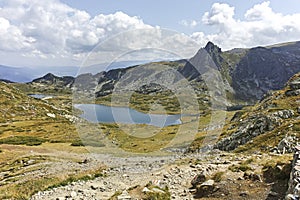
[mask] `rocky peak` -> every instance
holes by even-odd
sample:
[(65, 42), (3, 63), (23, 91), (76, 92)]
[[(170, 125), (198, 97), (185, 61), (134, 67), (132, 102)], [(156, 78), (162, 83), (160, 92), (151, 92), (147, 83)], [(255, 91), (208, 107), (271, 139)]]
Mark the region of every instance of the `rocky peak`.
[(204, 49), (210, 54), (220, 53), (222, 52), (221, 49), (222, 48), (220, 48), (216, 45), (213, 43), (209, 41), (206, 45)]
[(58, 78), (58, 77), (51, 73), (49, 73), (47, 74), (41, 78), (48, 80), (52, 80), (56, 78)]
[(75, 78), (70, 76), (59, 77), (54, 75), (55, 74), (49, 73), (44, 76), (40, 78), (36, 79), (35, 79), (30, 83), (36, 83), (50, 85), (56, 84), (58, 86), (64, 86), (71, 85), (74, 81)]

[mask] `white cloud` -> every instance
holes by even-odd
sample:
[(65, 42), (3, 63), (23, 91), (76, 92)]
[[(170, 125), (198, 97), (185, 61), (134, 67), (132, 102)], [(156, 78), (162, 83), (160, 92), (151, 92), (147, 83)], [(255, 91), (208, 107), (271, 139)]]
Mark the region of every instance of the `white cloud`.
[(234, 8), (226, 4), (214, 3), (210, 11), (205, 13), (202, 18), (202, 22), (207, 25), (215, 28), (215, 33), (205, 35), (201, 32), (192, 34), (191, 37), (201, 43), (210, 40), (218, 44), (224, 49), (230, 49), (236, 47), (249, 47), (261, 45), (265, 45), (289, 41), (300, 39), (300, 14), (286, 15), (274, 12), (270, 6), (270, 2), (268, 1), (254, 6), (247, 11), (243, 20), (235, 19), (234, 16)]
[(199, 23), (195, 20), (189, 20), (191, 21), (186, 20), (182, 20), (178, 23), (181, 25), (192, 28), (196, 27)]
[[(195, 53), (198, 47), (196, 44), (192, 49), (191, 44), (187, 41), (187, 37), (177, 33), (167, 33), (159, 27), (155, 27), (144, 23), (143, 20), (136, 16), (130, 16), (122, 12), (118, 12), (106, 15), (102, 14), (93, 17), (87, 12), (70, 7), (62, 3), (58, 0), (2, 0), (0, 16), (0, 51), (11, 51), (10, 55), (18, 56), (22, 55), (24, 60), (38, 58), (38, 63), (42, 63), (41, 59), (52, 61), (49, 63), (62, 62), (61, 60), (70, 60), (78, 65), (84, 60), (92, 49), (94, 52), (95, 62), (108, 62), (121, 52), (130, 51), (145, 48), (154, 48), (172, 50), (177, 54), (181, 51), (188, 57)], [(196, 26), (197, 22), (192, 20), (191, 26)], [(123, 33), (117, 37), (112, 36)], [(185, 46), (187, 50), (183, 51)], [(102, 55), (98, 54), (100, 50)], [(100, 47), (96, 48), (99, 43)], [(8, 60), (6, 58), (1, 60)]]
[(231, 7), (227, 4), (214, 3), (212, 7), (210, 12), (206, 12), (203, 17), (202, 20), (205, 24), (211, 25), (224, 24), (231, 23), (235, 20), (233, 19), (234, 13), (234, 7)]
[[(203, 15), (202, 20), (182, 20), (180, 24), (192, 28), (200, 27), (201, 23), (207, 26), (213, 27), (214, 32), (207, 34), (205, 31), (192, 33), (189, 37), (198, 42), (199, 45), (195, 45), (188, 38), (181, 34), (173, 33), (168, 33), (161, 28), (145, 24), (141, 18), (134, 16), (130, 16), (122, 12), (118, 12), (106, 15), (102, 14), (93, 17), (87, 12), (73, 8), (56, 0), (1, 0), (0, 13), (0, 50), (1, 60), (8, 60), (6, 54), (18, 56), (22, 55), (24, 59), (28, 58), (30, 64), (30, 59), (38, 58), (40, 64), (43, 60), (52, 59), (66, 64), (68, 60), (73, 63), (79, 64), (91, 50), (95, 48), (99, 43), (104, 44), (100, 47), (94, 50), (104, 52), (104, 58), (109, 58), (105, 55), (115, 55), (126, 50), (129, 51), (141, 48), (153, 48), (173, 50), (175, 54), (181, 54), (190, 57), (200, 46), (204, 46), (209, 41), (213, 41), (224, 49), (230, 49), (236, 47), (247, 47), (270, 44), (300, 39), (300, 14), (286, 15), (272, 11), (270, 2), (265, 2), (255, 5), (246, 12), (243, 19), (235, 19), (235, 8), (227, 4), (221, 3), (216, 3), (212, 5), (211, 10), (207, 12)], [(107, 39), (114, 35), (122, 33), (126, 32), (119, 37), (114, 37), (107, 43)], [(12, 61), (22, 60), (12, 57)], [(138, 29), (140, 31), (129, 31)], [(190, 49), (186, 51), (183, 49)]]
[[(102, 42), (109, 37), (116, 34), (133, 29), (147, 29), (156, 28), (143, 23), (141, 19), (137, 17), (132, 17), (122, 12), (117, 12), (113, 14), (106, 15), (100, 14), (92, 18), (87, 12), (72, 8), (64, 4), (57, 0), (49, 0), (45, 1), (35, 0), (3, 0), (0, 15), (0, 49), (4, 51), (14, 51), (25, 56), (33, 57), (37, 55), (44, 58), (63, 57), (72, 57), (76, 59), (80, 58), (96, 46), (100, 42)], [(141, 37), (140, 40), (136, 39), (136, 43), (141, 42), (145, 42)]]

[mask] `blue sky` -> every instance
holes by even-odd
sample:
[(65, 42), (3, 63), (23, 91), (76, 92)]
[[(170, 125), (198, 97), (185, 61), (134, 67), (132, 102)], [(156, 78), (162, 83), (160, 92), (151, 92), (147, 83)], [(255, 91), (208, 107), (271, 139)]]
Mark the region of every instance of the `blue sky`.
[[(100, 14), (109, 14), (121, 11), (131, 16), (139, 16), (146, 23), (154, 26), (157, 25), (165, 28), (172, 29), (189, 34), (196, 30), (212, 32), (211, 28), (203, 25), (192, 28), (183, 26), (179, 22), (182, 20), (200, 20), (205, 12), (209, 11), (212, 5), (217, 2), (222, 3), (226, 3), (235, 7), (236, 18), (243, 19), (245, 12), (256, 4), (264, 2), (264, 0), (225, 0), (221, 1), (211, 0), (184, 0), (186, 1), (178, 0), (116, 0), (112, 1), (106, 0), (89, 0), (85, 1), (73, 0), (63, 0), (61, 1), (73, 7), (86, 11), (94, 16)], [(300, 6), (293, 6), (300, 2), (299, 0), (272, 0), (270, 1), (272, 9), (276, 12), (279, 12), (283, 14), (287, 14), (300, 13)]]
[[(136, 53), (131, 58), (128, 52), (151, 48), (188, 58), (194, 55), (199, 48), (204, 46), (208, 41), (212, 41), (224, 50), (235, 48), (247, 48), (300, 40), (300, 6), (296, 6), (300, 1), (296, 0), (253, 0), (249, 1), (227, 0), (220, 1), (212, 0), (199, 1), (191, 0), (116, 0), (112, 1), (104, 0), (90, 0), (84, 1), (71, 0), (0, 0), (0, 64), (14, 66), (79, 66), (86, 60), (92, 61), (88, 64), (95, 64), (103, 62), (109, 62), (124, 54), (128, 55), (122, 59), (133, 60), (131, 59), (146, 60), (142, 56), (138, 57)], [(162, 58), (163, 54), (152, 56), (147, 53), (147, 59), (153, 59)]]

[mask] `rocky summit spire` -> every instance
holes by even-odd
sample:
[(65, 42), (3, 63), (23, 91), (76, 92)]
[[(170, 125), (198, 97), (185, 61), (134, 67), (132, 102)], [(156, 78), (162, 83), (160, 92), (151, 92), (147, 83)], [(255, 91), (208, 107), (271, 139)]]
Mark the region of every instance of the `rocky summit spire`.
[(206, 44), (206, 45), (204, 49), (210, 54), (215, 53), (221, 53), (221, 48), (220, 48), (216, 45), (210, 41)]

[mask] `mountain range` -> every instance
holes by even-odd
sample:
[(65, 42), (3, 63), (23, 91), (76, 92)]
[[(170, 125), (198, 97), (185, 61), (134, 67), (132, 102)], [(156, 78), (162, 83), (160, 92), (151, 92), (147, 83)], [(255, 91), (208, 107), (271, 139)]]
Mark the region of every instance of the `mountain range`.
[[(162, 91), (164, 86), (173, 87), (173, 93), (179, 92), (178, 85), (187, 86), (181, 82), (188, 82), (187, 84), (193, 87), (193, 91), (198, 97), (209, 96), (209, 92), (213, 89), (215, 93), (225, 93), (226, 97), (229, 101), (228, 105), (245, 104), (252, 104), (258, 100), (262, 99), (265, 94), (272, 90), (282, 89), (288, 80), (295, 74), (300, 71), (300, 42), (287, 43), (264, 47), (257, 47), (249, 49), (235, 49), (223, 52), (220, 48), (211, 42), (208, 42), (206, 46), (198, 51), (195, 56), (190, 59), (185, 60), (153, 62), (148, 63), (125, 68), (120, 68), (99, 72), (95, 74), (91, 73), (85, 73), (78, 75), (75, 79), (69, 76), (59, 77), (52, 74), (48, 74), (40, 78), (34, 80), (28, 84), (37, 87), (45, 87), (66, 88), (78, 90), (84, 89), (84, 91), (92, 93), (98, 97), (104, 97), (110, 95), (115, 91), (126, 93), (130, 91), (141, 93), (154, 94)], [(146, 87), (147, 91), (144, 91)]]
[(75, 77), (79, 74), (90, 73), (95, 74), (101, 71), (109, 70), (119, 68), (125, 68), (131, 66), (149, 62), (150, 61), (124, 61), (109, 63), (103, 63), (84, 67), (72, 66), (51, 66), (45, 67), (47, 66), (39, 67), (16, 67), (0, 65), (0, 80), (8, 80), (12, 82), (26, 83), (43, 76), (48, 73), (51, 73), (57, 76), (71, 76)]

